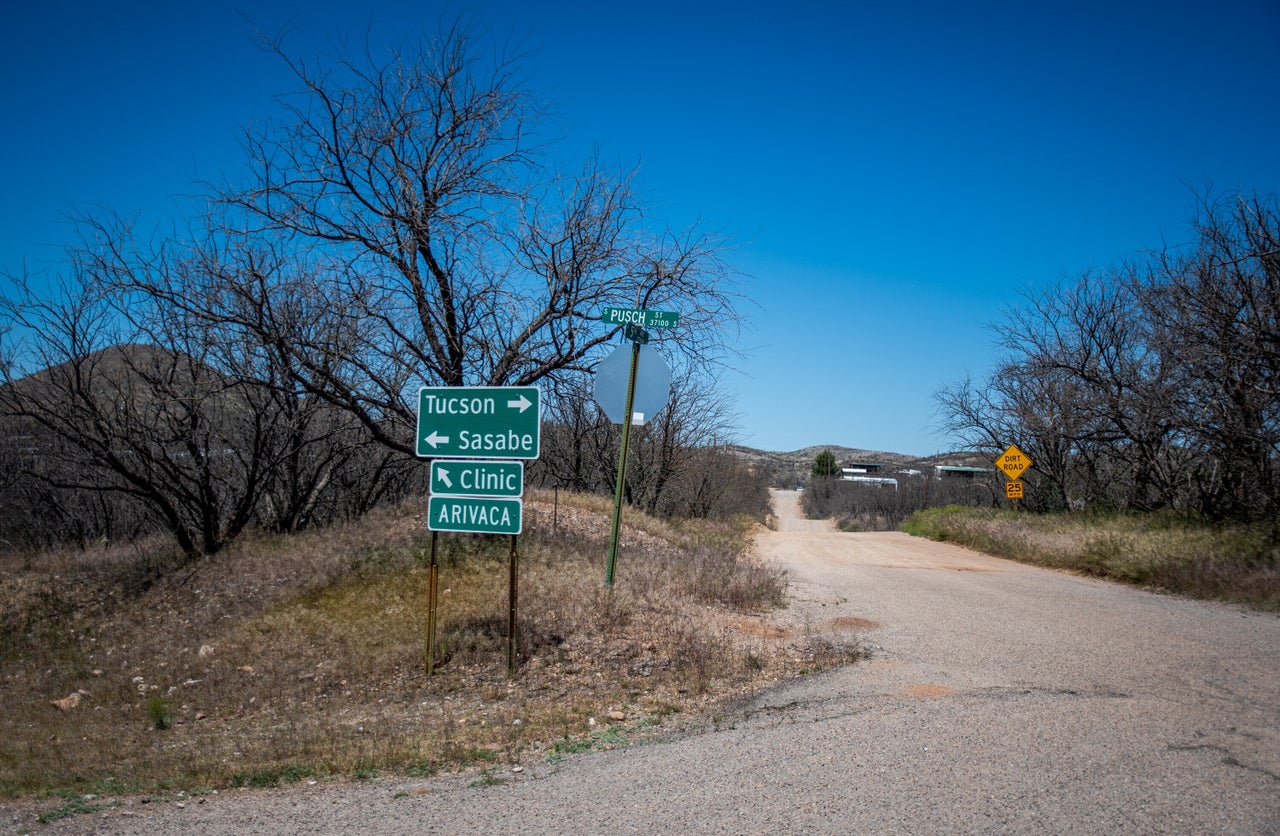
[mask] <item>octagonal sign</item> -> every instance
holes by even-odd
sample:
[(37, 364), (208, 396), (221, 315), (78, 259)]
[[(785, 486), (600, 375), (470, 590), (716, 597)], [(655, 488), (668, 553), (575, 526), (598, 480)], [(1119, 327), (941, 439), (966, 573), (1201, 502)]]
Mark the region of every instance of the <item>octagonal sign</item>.
[[(672, 371), (662, 356), (651, 345), (641, 345), (637, 369), (631, 421), (633, 425), (643, 425), (668, 403)], [(595, 370), (594, 399), (613, 423), (622, 423), (625, 416), (627, 388), (633, 349), (631, 345), (617, 347)]]

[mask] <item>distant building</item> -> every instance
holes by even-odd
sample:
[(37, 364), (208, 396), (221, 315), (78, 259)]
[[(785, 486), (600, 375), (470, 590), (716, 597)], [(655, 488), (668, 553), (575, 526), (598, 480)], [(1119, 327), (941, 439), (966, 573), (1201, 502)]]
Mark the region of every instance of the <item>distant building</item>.
[(880, 472), (886, 465), (880, 463), (850, 462), (842, 467), (845, 473), (853, 472), (863, 474), (872, 474)]
[(936, 479), (975, 479), (982, 475), (992, 473), (993, 468), (961, 466), (939, 465), (934, 467), (934, 475)]
[(862, 475), (861, 472), (846, 468), (842, 472), (841, 481), (855, 483), (873, 487), (890, 488), (897, 490), (899, 486), (898, 479), (887, 477), (877, 477)]

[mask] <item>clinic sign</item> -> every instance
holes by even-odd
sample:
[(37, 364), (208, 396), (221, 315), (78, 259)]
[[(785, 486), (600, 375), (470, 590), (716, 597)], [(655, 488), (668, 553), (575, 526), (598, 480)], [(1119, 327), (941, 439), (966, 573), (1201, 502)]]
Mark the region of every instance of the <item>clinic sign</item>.
[(518, 461), (459, 460), (432, 460), (430, 474), (430, 493), (434, 495), (446, 495), (476, 497), (521, 497), (523, 489), (524, 463)]

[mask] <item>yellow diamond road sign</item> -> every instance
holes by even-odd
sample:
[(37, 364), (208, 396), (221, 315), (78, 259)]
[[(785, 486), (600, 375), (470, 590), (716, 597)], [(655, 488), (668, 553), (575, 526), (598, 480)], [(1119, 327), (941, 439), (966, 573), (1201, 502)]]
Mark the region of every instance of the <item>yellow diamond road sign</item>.
[(995, 462), (996, 466), (1003, 471), (1011, 479), (1019, 479), (1026, 469), (1032, 467), (1032, 460), (1015, 445), (1011, 445)]

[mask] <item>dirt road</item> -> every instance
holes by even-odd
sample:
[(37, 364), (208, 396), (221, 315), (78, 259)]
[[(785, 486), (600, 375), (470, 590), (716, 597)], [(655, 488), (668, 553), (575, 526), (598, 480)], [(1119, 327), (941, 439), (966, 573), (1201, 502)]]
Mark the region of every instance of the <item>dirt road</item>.
[(409, 833), (1009, 833), (1280, 833), (1280, 618), (1223, 606), (1162, 596), (1110, 583), (1032, 568), (897, 534), (842, 534), (798, 517), (792, 492), (777, 492), (778, 530), (761, 535), (759, 554), (787, 566), (793, 574), (794, 612), (815, 630), (854, 630), (872, 651), (869, 662), (803, 679), (762, 696), (720, 731), (677, 741), (532, 766), (507, 785), (474, 788), (456, 778), (366, 786), (326, 786), (213, 798), (204, 804), (67, 822), (65, 832), (157, 833), (380, 832)]

